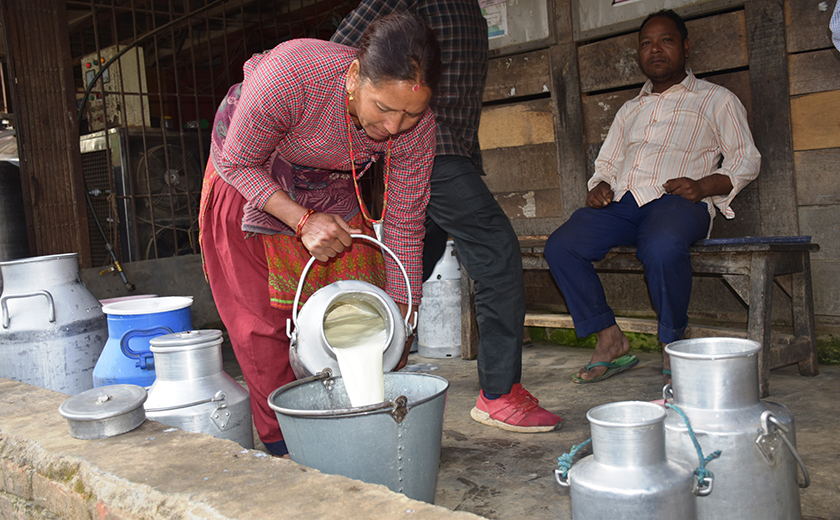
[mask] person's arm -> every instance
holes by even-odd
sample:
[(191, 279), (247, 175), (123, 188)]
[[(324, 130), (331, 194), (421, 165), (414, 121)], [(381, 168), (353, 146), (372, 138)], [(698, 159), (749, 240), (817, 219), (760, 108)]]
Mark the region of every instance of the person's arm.
[(761, 157), (754, 143), (748, 124), (746, 110), (734, 94), (728, 92), (727, 99), (716, 111), (715, 129), (716, 137), (720, 143), (723, 160), (720, 168), (712, 172), (710, 176), (717, 174), (728, 177), (732, 188), (728, 191), (711, 194), (711, 200), (726, 218), (730, 219), (734, 217), (734, 212), (729, 205), (739, 192), (758, 176), (760, 168)]
[[(383, 238), (386, 245), (393, 250), (405, 267), (410, 281), (413, 305), (418, 305), (422, 294), (422, 259), (425, 215), (426, 207), (430, 198), (430, 179), (435, 153), (435, 118), (430, 108), (413, 129), (396, 136), (391, 161), (388, 195), (388, 206), (383, 227)], [(404, 278), (390, 255), (386, 255), (386, 292), (398, 303), (408, 303)]]
[[(619, 169), (624, 160), (626, 144), (624, 139), (626, 116), (626, 102), (617, 112), (595, 162), (595, 172), (588, 182), (589, 191), (586, 201), (588, 206), (597, 208), (605, 206), (612, 201), (613, 192), (612, 188), (616, 183)], [(606, 184), (606, 189), (601, 184)]]
[(726, 175), (715, 173), (703, 178), (699, 180), (695, 180), (686, 177), (671, 179), (662, 184), (667, 193), (681, 196), (695, 203), (700, 201), (704, 198), (729, 194), (732, 190), (733, 186), (730, 178)]
[(369, 25), (377, 18), (398, 10), (407, 10), (413, 12), (416, 7), (416, 0), (362, 0), (357, 8), (352, 11), (344, 18), (331, 38), (332, 42), (352, 47), (356, 47), (362, 35)]

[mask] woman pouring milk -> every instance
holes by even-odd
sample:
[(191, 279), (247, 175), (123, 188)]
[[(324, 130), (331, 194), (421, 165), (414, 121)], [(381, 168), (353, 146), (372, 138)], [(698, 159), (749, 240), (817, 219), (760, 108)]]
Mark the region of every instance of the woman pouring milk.
[(288, 41), (245, 62), (243, 82), (232, 87), (219, 108), (213, 128), (211, 158), (205, 173), (200, 212), (201, 245), (207, 278), (250, 392), (251, 406), (258, 434), (268, 450), (277, 456), (288, 453), (283, 437), (267, 399), (270, 392), (296, 379), (289, 363), (289, 340), (285, 332), (301, 271), (311, 256), (322, 262), (307, 277), (304, 295), (337, 280), (356, 279), (380, 285), (407, 313), (407, 293), (396, 263), (368, 241), (352, 241), (350, 233), (373, 235), (371, 219), (360, 196), (356, 178), (376, 160), (382, 161), (387, 189), (384, 196), (384, 243), (396, 253), (407, 270), (415, 306), (421, 293), (423, 223), (435, 148), (435, 119), (428, 105), (440, 79), (440, 51), (432, 30), (413, 14), (395, 13), (371, 23), (357, 49), (319, 40), (303, 39)]

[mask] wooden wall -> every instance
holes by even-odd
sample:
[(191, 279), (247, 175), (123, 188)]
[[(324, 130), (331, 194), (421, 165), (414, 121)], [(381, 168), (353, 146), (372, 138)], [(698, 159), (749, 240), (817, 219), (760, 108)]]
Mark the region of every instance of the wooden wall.
[(488, 186), (513, 222), (518, 235), (545, 234), (563, 222), (560, 202), (562, 198), (556, 151), (554, 120), (550, 95), (551, 85), (549, 53), (547, 49), (518, 55), (493, 59), (490, 63), (484, 101), (489, 105), (483, 110), (479, 136)]
[[(840, 160), (840, 53), (831, 46), (828, 24), (833, 2), (822, 12), (818, 0), (754, 0), (698, 16), (695, 11), (687, 24), (692, 47), (688, 63), (697, 76), (732, 90), (746, 107), (753, 133), (763, 158), (760, 178), (742, 191), (733, 204), (737, 218), (728, 221), (719, 215), (714, 221), (713, 237), (810, 234), (823, 249), (812, 257), (817, 318), (821, 324), (840, 324), (840, 285), (835, 281), (840, 273), (840, 185), (837, 170)], [(573, 41), (569, 0), (554, 0), (555, 43), (546, 48), (491, 59), (480, 133), (487, 183), (520, 235), (548, 235), (585, 201), (586, 180), (591, 176), (595, 159), (618, 108), (637, 94), (645, 79), (636, 61), (637, 32), (619, 34), (594, 41)], [(690, 310), (691, 316), (730, 320), (745, 320), (745, 309), (718, 279), (696, 279)], [(652, 315), (642, 276), (605, 275), (609, 301), (617, 311), (627, 315)], [(563, 310), (563, 300), (547, 273), (526, 273), (529, 305)], [(778, 321), (789, 321), (789, 306), (781, 303), (773, 313)], [(781, 293), (776, 302), (786, 301)]]
[(829, 319), (840, 320), (840, 242), (840, 53), (832, 44), (828, 26), (834, 2), (828, 2), (828, 10), (819, 10), (819, 2), (806, 0), (788, 0), (785, 5), (786, 39), (791, 115), (792, 140), (799, 225), (801, 234), (811, 235), (822, 249), (812, 257), (816, 314), (824, 321)]

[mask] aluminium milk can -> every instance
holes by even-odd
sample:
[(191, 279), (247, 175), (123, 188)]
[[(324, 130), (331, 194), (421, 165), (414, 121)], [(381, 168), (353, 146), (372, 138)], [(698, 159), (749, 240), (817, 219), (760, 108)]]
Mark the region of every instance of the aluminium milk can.
[(194, 330), (158, 336), (150, 340), (157, 376), (148, 393), (148, 398), (144, 405), (147, 418), (188, 431), (206, 433), (218, 438), (231, 440), (248, 449), (253, 449), (252, 417), (248, 392), (223, 371), (221, 348), (222, 332), (218, 330)]
[(417, 331), (418, 353), (421, 357), (440, 358), (461, 357), (461, 276), (460, 265), (452, 239), (448, 239), (443, 254), (436, 264), (428, 280), (423, 283), (423, 302), (418, 308), (418, 320)]
[[(387, 338), (385, 342), (383, 357), (383, 371), (392, 371), (400, 360), (407, 338), (414, 330), (407, 317), (403, 319), (400, 309), (390, 296), (377, 286), (360, 280), (349, 280), (333, 282), (312, 294), (300, 310), (298, 308), (305, 278), (315, 259), (313, 255), (304, 267), (298, 286), (293, 305), (292, 318), (287, 321), (287, 334), (290, 339), (290, 364), (298, 379), (312, 376), (328, 367), (336, 376), (341, 375), (336, 355), (326, 338), (324, 330), (324, 320), (334, 308), (348, 303), (359, 302), (376, 311), (383, 319)], [(393, 257), (405, 279), (409, 304), (407, 316), (411, 316), (411, 292), (409, 280), (402, 263), (390, 249), (378, 240), (367, 235), (351, 234), (351, 238), (367, 240), (376, 244)]]
[[(702, 338), (677, 341), (665, 347), (671, 359), (672, 388), (665, 387), (666, 396), (672, 390), (674, 402), (689, 418), (697, 438), (704, 451), (721, 450), (721, 457), (711, 461), (707, 467), (714, 475), (714, 490), (710, 496), (697, 500), (698, 520), (726, 518), (772, 520), (795, 520), (801, 517), (797, 467), (802, 467), (806, 488), (809, 480), (807, 471), (797, 452), (793, 416), (783, 405), (759, 400), (758, 365), (757, 358), (762, 345), (752, 340), (727, 338)], [(669, 458), (691, 464), (697, 456), (683, 419), (670, 409), (665, 423), (667, 451)]]
[(106, 318), (101, 309), (100, 303), (89, 291), (81, 280), (76, 253), (27, 258), (0, 263), (0, 272), (4, 281), (0, 305), (2, 324), (0, 328), (0, 377), (6, 378), (64, 393), (74, 395), (93, 388), (92, 372), (108, 337)]
[(629, 401), (605, 404), (589, 410), (586, 414), (591, 426), (593, 453), (572, 466), (564, 481), (559, 470), (554, 470), (558, 484), (570, 488), (572, 514), (574, 520), (652, 520), (671, 519), (692, 520), (696, 518), (695, 496), (692, 491), (696, 486), (691, 464), (680, 464), (666, 458), (664, 422), (666, 414), (665, 407), (647, 402)]

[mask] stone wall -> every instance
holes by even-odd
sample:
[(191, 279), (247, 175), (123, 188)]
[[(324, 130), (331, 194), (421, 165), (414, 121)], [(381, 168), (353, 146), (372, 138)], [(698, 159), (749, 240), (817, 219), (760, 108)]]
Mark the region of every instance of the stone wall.
[(67, 395), (0, 378), (0, 518), (49, 520), (258, 519), (278, 518), (453, 519), (480, 518), (468, 513), (459, 513), (407, 498), (386, 488), (339, 476), (327, 475), (287, 460), (272, 457), (261, 451), (247, 450), (233, 442), (214, 438), (206, 434), (185, 432), (148, 419), (134, 431), (106, 439), (80, 440), (69, 436), (67, 421), (57, 412)]

